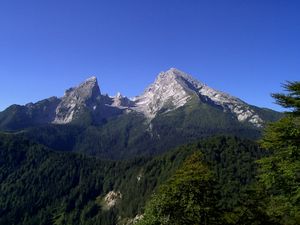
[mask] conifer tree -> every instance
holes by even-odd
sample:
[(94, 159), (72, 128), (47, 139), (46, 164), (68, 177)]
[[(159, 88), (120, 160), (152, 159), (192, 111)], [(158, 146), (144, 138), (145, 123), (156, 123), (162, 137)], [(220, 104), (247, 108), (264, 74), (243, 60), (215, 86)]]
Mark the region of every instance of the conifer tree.
[(291, 111), (286, 112), (286, 116), (277, 122), (270, 124), (265, 131), (261, 143), (262, 146), (270, 151), (270, 155), (264, 158), (259, 161), (260, 167), (259, 181), (268, 197), (266, 200), (267, 206), (266, 211), (268, 215), (278, 222), (285, 225), (300, 224), (300, 82), (287, 82), (284, 87), (288, 94), (272, 94), (278, 104), (290, 110)]

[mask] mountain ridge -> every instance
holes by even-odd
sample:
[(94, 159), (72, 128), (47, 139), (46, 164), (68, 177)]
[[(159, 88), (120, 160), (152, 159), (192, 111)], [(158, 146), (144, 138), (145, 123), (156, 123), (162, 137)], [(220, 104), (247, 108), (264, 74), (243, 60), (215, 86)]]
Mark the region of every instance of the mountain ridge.
[[(158, 104), (162, 100), (167, 101), (171, 98), (175, 109), (182, 106), (188, 102), (191, 98), (191, 93), (198, 95), (200, 101), (202, 96), (207, 97), (206, 101), (209, 101), (214, 103), (218, 106), (222, 107), (225, 112), (230, 111), (236, 115), (238, 120), (241, 122), (247, 121), (258, 127), (262, 127), (263, 120), (256, 114), (253, 109), (250, 109), (250, 105), (241, 100), (226, 93), (218, 91), (199, 81), (195, 79), (190, 75), (179, 70), (175, 68), (172, 68), (167, 71), (160, 73), (154, 83), (150, 85), (142, 95), (137, 97), (136, 99), (138, 105), (140, 100), (142, 102), (140, 111), (144, 112), (146, 116), (149, 116), (150, 118), (155, 117), (156, 112), (162, 108), (162, 104)], [(166, 87), (171, 87), (171, 91), (170, 95), (165, 98), (161, 98), (166, 94)], [(150, 92), (154, 89), (160, 93), (157, 98), (155, 94)], [(149, 98), (156, 98), (156, 101), (157, 102), (149, 102)], [(159, 105), (156, 109), (151, 108), (152, 105)], [(159, 85), (163, 84), (161, 88)], [(147, 109), (143, 109), (144, 106)]]
[[(175, 68), (172, 68), (164, 72), (160, 72), (153, 83), (148, 86), (142, 94), (133, 98), (127, 98), (119, 93), (115, 96), (110, 96), (102, 94), (98, 84), (97, 78), (93, 76), (87, 79), (82, 83), (75, 87), (70, 88), (66, 90), (64, 96), (60, 98), (56, 97), (47, 99), (48, 101), (54, 103), (50, 106), (43, 106), (48, 112), (39, 113), (40, 103), (47, 100), (43, 100), (36, 103), (29, 103), (23, 106), (15, 106), (25, 112), (24, 119), (36, 121), (32, 125), (49, 123), (60, 124), (67, 124), (79, 120), (82, 115), (89, 114), (90, 120), (97, 123), (112, 116), (133, 112), (134, 111), (142, 114), (150, 121), (156, 117), (159, 113), (166, 113), (177, 109), (188, 103), (192, 98), (196, 98), (198, 102), (204, 102), (220, 109), (226, 113), (231, 113), (240, 122), (244, 122), (249, 123), (256, 127), (261, 128), (265, 122), (259, 115), (253, 107), (240, 99), (229, 94), (216, 90), (197, 80), (190, 75)], [(3, 115), (8, 108), (0, 113), (0, 125), (9, 119)], [(34, 113), (36, 118), (32, 118)], [(9, 116), (13, 117), (14, 113)]]
[(29, 103), (24, 106), (12, 105), (0, 114), (0, 130), (4, 131), (15, 132), (50, 148), (60, 151), (74, 151), (109, 159), (122, 159), (142, 155), (152, 155), (161, 153), (179, 145), (215, 135), (232, 135), (244, 138), (255, 139), (260, 137), (263, 126), (268, 122), (275, 121), (283, 116), (280, 113), (249, 105), (241, 100), (228, 94), (213, 89), (189, 75), (179, 70), (173, 68), (159, 74), (155, 81), (139, 96), (134, 99), (130, 99), (118, 93), (115, 97), (102, 94), (96, 77), (92, 77), (75, 87), (68, 89), (62, 98), (53, 97), (34, 103)]

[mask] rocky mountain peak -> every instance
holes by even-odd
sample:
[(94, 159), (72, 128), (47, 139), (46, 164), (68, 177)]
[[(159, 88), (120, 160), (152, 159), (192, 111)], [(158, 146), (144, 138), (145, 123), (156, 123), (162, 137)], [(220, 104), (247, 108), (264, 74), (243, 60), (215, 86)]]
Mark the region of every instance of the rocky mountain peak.
[(79, 98), (84, 99), (89, 98), (94, 95), (94, 96), (96, 95), (97, 96), (101, 94), (100, 89), (97, 80), (98, 79), (94, 76), (87, 79), (76, 87), (73, 87), (66, 90), (65, 93), (64, 97), (71, 96), (77, 96), (77, 98)]
[(97, 80), (95, 76), (89, 78), (79, 85), (79, 86), (68, 89), (65, 94), (60, 103), (56, 109), (56, 115), (54, 123), (68, 123), (74, 120), (84, 108), (89, 108), (95, 110), (99, 106), (101, 97), (106, 105), (120, 109), (130, 109), (142, 113), (151, 120), (159, 113), (165, 113), (176, 109), (183, 106), (193, 98), (198, 97), (199, 101), (223, 109), (224, 112), (232, 113), (241, 122), (248, 122), (258, 127), (262, 126), (263, 121), (249, 105), (239, 99), (222, 92), (216, 90), (199, 81), (188, 74), (175, 68), (170, 68), (169, 70), (159, 73), (154, 82), (145, 90), (143, 94), (137, 97), (132, 101), (120, 93), (106, 101), (104, 101), (99, 88)]
[(78, 113), (85, 107), (94, 107), (98, 104), (97, 101), (99, 101), (101, 97), (100, 89), (98, 85), (97, 78), (94, 76), (92, 76), (76, 87), (71, 88), (66, 91), (64, 96), (62, 97), (61, 101), (56, 110), (56, 117), (53, 123), (63, 124), (71, 122)]
[(95, 82), (93, 83), (97, 82), (97, 77), (96, 76), (92, 76), (88, 78), (84, 81), (84, 83), (91, 82)]
[(187, 81), (196, 86), (203, 86), (204, 84), (200, 82), (190, 75), (178, 69), (174, 68), (170, 68), (170, 69), (164, 72), (162, 72), (158, 75), (158, 79), (160, 80), (165, 79), (173, 79), (178, 81), (183, 80)]
[(154, 83), (149, 86), (142, 95), (135, 98), (136, 110), (143, 113), (150, 118), (154, 118), (158, 112), (163, 111), (161, 110), (168, 111), (173, 110), (179, 107), (184, 105), (191, 97), (190, 93), (188, 93), (187, 88), (183, 81), (182, 77), (187, 77), (187, 75), (175, 68), (172, 68), (167, 71), (159, 73)]
[(157, 77), (156, 81), (154, 82), (157, 82), (162, 81), (166, 79), (168, 80), (173, 79), (171, 80), (177, 79), (181, 77), (184, 77), (185, 75), (185, 73), (175, 68), (170, 68), (169, 70), (160, 72)]
[(198, 96), (199, 101), (207, 103), (223, 109), (224, 112), (229, 112), (235, 115), (240, 122), (247, 122), (251, 123), (255, 126), (260, 127), (262, 126), (263, 120), (252, 110), (250, 106), (241, 100), (226, 93), (221, 92), (214, 89), (199, 81), (188, 74), (175, 68), (170, 68), (169, 70), (159, 73), (154, 83), (149, 86), (142, 95), (135, 98), (135, 110), (143, 113), (147, 117), (151, 119), (155, 117), (158, 112), (166, 112), (174, 110), (186, 104), (194, 96)]
[(135, 111), (143, 114), (150, 121), (158, 115), (174, 110), (185, 105), (189, 102), (193, 105), (201, 104), (205, 104), (224, 112), (230, 114), (231, 117), (235, 117), (238, 121), (250, 123), (257, 127), (261, 127), (264, 121), (262, 119), (256, 108), (233, 96), (214, 89), (199, 81), (190, 75), (175, 68), (170, 68), (169, 70), (159, 73), (155, 80), (140, 96), (130, 99), (119, 93), (115, 96), (111, 97), (101, 94), (97, 79), (94, 75), (77, 86), (66, 90), (63, 97), (50, 99), (36, 103), (26, 104), (25, 110), (29, 116), (36, 115), (35, 121), (39, 123), (46, 121), (58, 124), (64, 124), (69, 123), (78, 119), (83, 115), (87, 118), (89, 116), (95, 121), (99, 122), (104, 118), (129, 112)]

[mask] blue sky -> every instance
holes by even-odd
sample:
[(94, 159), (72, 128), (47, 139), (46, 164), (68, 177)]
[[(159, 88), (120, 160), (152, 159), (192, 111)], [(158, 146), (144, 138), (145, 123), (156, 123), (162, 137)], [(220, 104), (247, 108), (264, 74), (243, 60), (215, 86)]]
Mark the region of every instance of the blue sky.
[(66, 88), (76, 85), (91, 75), (97, 76), (102, 92), (112, 95), (119, 91), (123, 94), (130, 97), (140, 94), (155, 78), (159, 72), (175, 67), (188, 73), (210, 86), (238, 97), (251, 104), (281, 110), (274, 103), (269, 93), (282, 91), (281, 84), (286, 80), (300, 80), (300, 1), (286, 0), (135, 0), (34, 0), (0, 0), (0, 110), (14, 103), (21, 104), (32, 102), (55, 95), (62, 96)]

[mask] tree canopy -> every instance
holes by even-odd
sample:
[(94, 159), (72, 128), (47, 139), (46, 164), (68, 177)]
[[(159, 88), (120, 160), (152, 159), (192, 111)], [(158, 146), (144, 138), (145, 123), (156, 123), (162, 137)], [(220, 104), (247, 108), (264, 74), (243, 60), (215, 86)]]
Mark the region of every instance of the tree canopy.
[(158, 192), (153, 196), (152, 200), (148, 203), (143, 220), (139, 223), (140, 225), (169, 224), (179, 225), (200, 224), (219, 224), (218, 221), (220, 217), (217, 208), (217, 197), (214, 183), (215, 183), (213, 174), (209, 169), (207, 165), (203, 162), (202, 155), (200, 152), (196, 152), (187, 159), (182, 166), (166, 184), (161, 186)]
[(286, 116), (277, 122), (270, 124), (265, 131), (261, 143), (262, 147), (268, 149), (271, 153), (269, 156), (259, 160), (260, 168), (259, 181), (267, 195), (266, 201), (267, 205), (266, 211), (274, 220), (286, 225), (291, 224), (300, 224), (300, 82), (288, 82), (284, 86), (288, 94), (275, 94), (271, 95), (276, 99), (276, 102), (286, 108), (291, 109), (291, 111), (286, 112)]
[(291, 82), (289, 81), (285, 84), (283, 84), (283, 87), (286, 92), (288, 92), (288, 94), (280, 93), (276, 93), (272, 94), (272, 97), (275, 98), (277, 104), (278, 104), (286, 108), (292, 109), (292, 113), (299, 116), (300, 114), (300, 83), (299, 81), (295, 81)]

